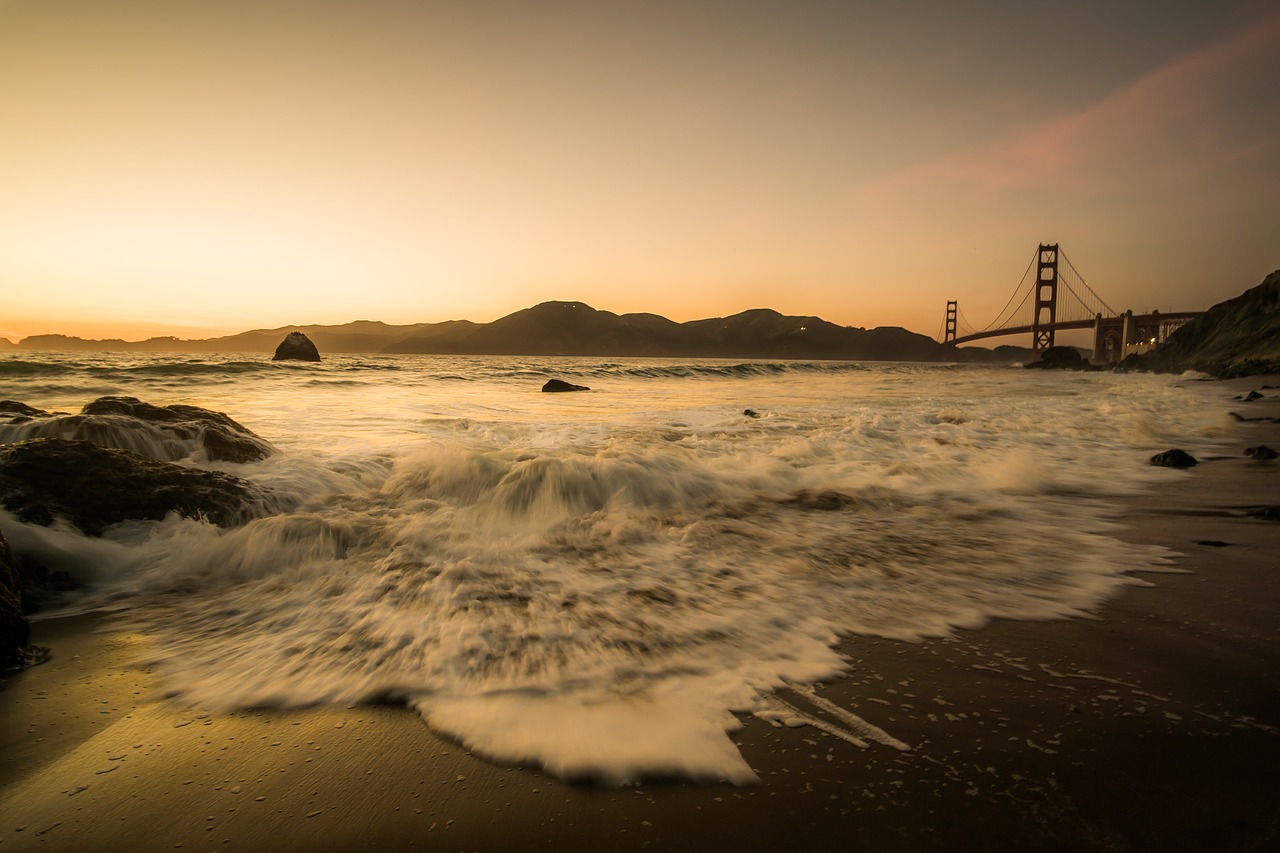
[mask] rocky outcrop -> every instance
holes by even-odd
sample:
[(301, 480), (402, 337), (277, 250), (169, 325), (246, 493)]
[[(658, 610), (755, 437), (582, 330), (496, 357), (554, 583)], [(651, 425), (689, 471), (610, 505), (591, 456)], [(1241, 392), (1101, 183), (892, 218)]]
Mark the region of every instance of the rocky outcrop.
[(542, 392), (559, 392), (590, 391), (589, 387), (569, 383), (559, 379), (550, 379), (541, 388)]
[(273, 452), (270, 445), (250, 430), (223, 413), (188, 405), (156, 406), (125, 395), (97, 398), (85, 406), (79, 415), (55, 415), (12, 401), (0, 403), (0, 414), (7, 405), (14, 414), (7, 423), (0, 424), (0, 444), (38, 438), (59, 438), (88, 441), (100, 446), (127, 450), (162, 461), (175, 461), (200, 453), (209, 461), (251, 462), (261, 460)]
[(272, 360), (276, 361), (287, 360), (297, 360), (313, 362), (321, 361), (320, 355), (314, 343), (303, 333), (295, 331), (289, 333), (276, 348)]
[(1223, 378), (1280, 372), (1280, 269), (1266, 277), (1262, 283), (1235, 298), (1218, 304), (1173, 333), (1168, 340), (1149, 353), (1127, 357), (1116, 369), (1123, 371), (1181, 372), (1192, 370)]
[(8, 400), (0, 401), (0, 415), (8, 416), (12, 420), (33, 418), (34, 417), (48, 417), (50, 413), (30, 406), (17, 401)]
[(1175, 448), (1161, 452), (1151, 457), (1150, 464), (1157, 466), (1175, 468), (1187, 468), (1197, 465), (1198, 461), (1183, 450)]
[(0, 672), (21, 666), (25, 661), (25, 652), (29, 645), (30, 631), (28, 622), (22, 610), (18, 573), (5, 537), (0, 532)]
[(173, 511), (187, 518), (203, 519), (220, 526), (235, 526), (272, 509), (272, 498), (253, 483), (227, 474), (183, 467), (119, 449), (101, 447), (92, 442), (43, 437), (0, 447), (0, 505), (24, 522), (46, 525), (61, 517), (86, 534), (99, 536), (108, 525), (131, 520), (160, 520)]
[(1088, 362), (1077, 348), (1068, 346), (1054, 346), (1043, 351), (1039, 360), (1026, 363), (1024, 367), (1034, 369), (1089, 371), (1097, 369)]

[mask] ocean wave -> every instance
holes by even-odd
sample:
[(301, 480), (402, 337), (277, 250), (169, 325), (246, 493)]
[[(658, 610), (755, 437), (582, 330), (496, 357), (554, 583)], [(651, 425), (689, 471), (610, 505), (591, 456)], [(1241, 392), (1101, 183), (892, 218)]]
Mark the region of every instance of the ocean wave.
[(123, 366), (94, 365), (83, 368), (89, 373), (97, 376), (118, 378), (175, 377), (191, 377), (264, 374), (311, 369), (310, 363), (255, 361), (187, 361), (183, 362), (168, 362)]
[(745, 378), (791, 374), (835, 374), (866, 371), (865, 364), (850, 362), (743, 362), (731, 364), (721, 364), (692, 362), (684, 364), (646, 366), (612, 365), (601, 370), (600, 375), (612, 375), (641, 378)]
[(58, 376), (73, 373), (82, 368), (78, 365), (71, 365), (59, 363), (42, 362), (19, 360), (0, 360), (0, 377), (25, 377)]
[(1026, 455), (1014, 475), (964, 476), (969, 488), (959, 492), (936, 474), (985, 471), (1004, 456), (932, 445), (931, 458), (911, 463), (930, 442), (927, 433), (873, 470), (849, 469), (840, 459), (892, 425), (880, 422), (872, 432), (848, 429), (823, 436), (834, 449), (777, 438), (710, 436), (677, 445), (629, 431), (595, 447), (533, 448), (533, 443), (440, 443), (361, 470), (360, 479), (334, 473), (322, 460), (272, 459), (244, 472), (287, 496), (293, 480), (297, 510), (224, 531), (182, 518), (122, 531), (135, 549), (132, 564), (104, 586), (105, 601), (131, 600), (156, 637), (165, 689), (182, 701), (213, 708), (353, 702), (400, 697), (435, 727), (495, 760), (533, 762), (560, 776), (618, 783), (660, 774), (748, 782), (755, 777), (725, 734), (735, 725), (731, 710), (751, 710), (785, 682), (808, 682), (838, 674), (846, 664), (833, 648), (840, 635), (857, 634), (911, 639), (979, 626), (992, 618), (1045, 619), (1084, 615), (1128, 582), (1128, 570), (1160, 562), (1159, 550), (1126, 545), (1112, 538), (1096, 504), (1056, 496), (1072, 477)]
[[(10, 538), (23, 549), (63, 555), (95, 584), (80, 606), (126, 606), (149, 626), (163, 686), (177, 701), (212, 708), (397, 700), (415, 708), (429, 725), (494, 760), (536, 764), (559, 776), (617, 783), (659, 775), (750, 782), (754, 775), (729, 738), (737, 711), (778, 712), (769, 695), (785, 683), (807, 683), (841, 673), (840, 638), (849, 634), (910, 639), (980, 626), (989, 620), (1066, 618), (1091, 612), (1133, 579), (1128, 572), (1162, 564), (1165, 551), (1120, 542), (1108, 520), (1106, 500), (1177, 475), (1145, 464), (1147, 443), (1164, 442), (1167, 431), (1209, 436), (1218, 427), (1158, 377), (1064, 377), (853, 363), (422, 359), (364, 392), (315, 387), (327, 368), (285, 373), (289, 382), (243, 382), (247, 410), (220, 405), (281, 447), (280, 454), (236, 470), (294, 509), (224, 531), (188, 518), (119, 526), (100, 541), (26, 525)], [(513, 384), (571, 370), (577, 376), (608, 376), (639, 393), (573, 397), (509, 393)], [(743, 396), (768, 414), (758, 420), (741, 416)], [(694, 375), (748, 381), (692, 383)]]

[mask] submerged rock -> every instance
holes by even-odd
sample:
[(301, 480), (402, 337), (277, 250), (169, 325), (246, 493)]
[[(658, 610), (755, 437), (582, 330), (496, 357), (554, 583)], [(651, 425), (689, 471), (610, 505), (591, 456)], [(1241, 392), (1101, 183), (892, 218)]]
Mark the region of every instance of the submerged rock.
[(827, 511), (833, 511), (850, 509), (859, 507), (858, 499), (850, 495), (830, 489), (818, 490), (801, 489), (788, 498), (781, 501), (782, 505), (806, 510)]
[(273, 356), (272, 361), (289, 360), (298, 360), (316, 362), (322, 361), (315, 344), (303, 333), (295, 331), (289, 333), (277, 347)]
[(0, 401), (0, 414), (4, 414), (26, 418), (39, 417), (47, 417), (51, 413), (37, 409), (21, 402), (9, 400)]
[(1259, 460), (1272, 460), (1277, 458), (1280, 454), (1275, 450), (1266, 445), (1259, 445), (1259, 446), (1247, 448), (1243, 455)]
[(5, 537), (0, 532), (0, 672), (21, 666), (25, 663), (25, 653), (29, 645), (30, 631), (29, 624), (22, 610), (18, 573)]
[(756, 419), (761, 417), (759, 413), (749, 408), (743, 410), (743, 415), (749, 418)]
[(590, 391), (589, 387), (569, 383), (559, 379), (551, 379), (546, 382), (542, 388), (542, 392), (561, 392), (584, 391)]
[(97, 398), (85, 406), (79, 415), (52, 415), (20, 404), (14, 404), (37, 414), (33, 416), (22, 416), (0, 427), (0, 444), (38, 438), (59, 438), (88, 441), (101, 446), (127, 450), (162, 461), (177, 461), (201, 449), (209, 461), (251, 462), (261, 460), (273, 452), (270, 445), (250, 430), (223, 413), (188, 405), (156, 406), (125, 395)]
[(192, 519), (203, 519), (219, 526), (234, 526), (266, 512), (272, 502), (268, 494), (252, 483), (225, 473), (188, 468), (118, 449), (101, 447), (89, 442), (46, 437), (0, 447), (0, 504), (24, 522), (46, 525), (61, 517), (88, 535), (100, 535), (106, 526), (128, 520), (161, 520), (172, 511)]
[(1150, 461), (1151, 465), (1174, 468), (1185, 468), (1197, 465), (1198, 461), (1183, 450), (1174, 448), (1157, 454), (1151, 457)]

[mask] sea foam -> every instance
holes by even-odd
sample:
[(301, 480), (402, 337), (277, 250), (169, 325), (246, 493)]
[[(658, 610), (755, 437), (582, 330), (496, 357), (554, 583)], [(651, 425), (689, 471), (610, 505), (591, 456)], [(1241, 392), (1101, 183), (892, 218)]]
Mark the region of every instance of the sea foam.
[[(1122, 542), (1108, 517), (1108, 499), (1166, 481), (1171, 474), (1142, 465), (1153, 422), (1211, 437), (1213, 429), (1169, 382), (1130, 377), (1063, 379), (1069, 389), (1018, 372), (905, 369), (808, 370), (799, 386), (792, 370), (684, 372), (680, 364), (608, 367), (620, 385), (564, 401), (518, 388), (483, 361), (455, 359), (363, 374), (336, 364), (333, 375), (364, 376), (364, 386), (316, 390), (302, 430), (290, 398), (316, 371), (218, 403), (214, 388), (182, 401), (225, 410), (283, 449), (267, 461), (233, 467), (277, 494), (292, 510), (225, 531), (185, 518), (118, 526), (100, 541), (3, 521), (19, 552), (85, 554), (80, 566), (98, 562), (79, 607), (126, 607), (147, 625), (163, 685), (174, 700), (208, 708), (398, 700), (416, 708), (430, 727), (495, 760), (536, 764), (559, 776), (618, 783), (656, 775), (749, 783), (755, 775), (729, 738), (744, 713), (781, 714), (773, 692), (841, 674), (840, 638), (860, 635), (912, 639), (980, 626), (992, 618), (1053, 619), (1092, 614), (1141, 570), (1165, 563), (1167, 553)], [(905, 749), (888, 731), (873, 737), (849, 722), (852, 740)], [(1154, 415), (1137, 427), (1116, 412), (1122, 404)], [(422, 387), (427, 370), (471, 381)], [(376, 435), (359, 413), (379, 399)], [(741, 414), (745, 400), (769, 416), (750, 420)]]

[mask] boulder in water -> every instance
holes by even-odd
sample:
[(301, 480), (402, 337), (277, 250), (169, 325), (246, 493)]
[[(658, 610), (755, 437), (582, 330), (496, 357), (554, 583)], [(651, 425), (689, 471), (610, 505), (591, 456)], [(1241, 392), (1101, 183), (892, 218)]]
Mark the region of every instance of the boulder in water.
[(1183, 450), (1174, 448), (1157, 454), (1151, 457), (1150, 464), (1158, 466), (1176, 468), (1187, 468), (1197, 465), (1198, 461)]
[(559, 392), (590, 391), (589, 387), (569, 383), (559, 379), (551, 379), (546, 382), (542, 388), (542, 392)]
[(1277, 451), (1266, 445), (1259, 445), (1259, 446), (1247, 448), (1243, 455), (1259, 460), (1273, 460), (1280, 456)]
[(176, 461), (202, 449), (208, 461), (251, 462), (261, 460), (273, 452), (270, 445), (251, 431), (223, 413), (188, 405), (156, 406), (125, 395), (97, 398), (85, 406), (79, 415), (51, 414), (14, 402), (15, 411), (34, 411), (34, 416), (19, 415), (0, 427), (0, 444), (38, 438), (59, 438), (89, 441), (100, 446), (127, 450), (162, 461)]
[(322, 361), (315, 344), (303, 333), (295, 331), (289, 333), (277, 347), (273, 356), (272, 361), (289, 360), (298, 360), (316, 362)]
[(9, 400), (0, 401), (0, 415), (8, 415), (21, 418), (48, 417), (50, 413), (30, 406), (21, 402)]
[(1067, 346), (1054, 346), (1043, 351), (1039, 361), (1027, 363), (1024, 367), (1034, 369), (1072, 370), (1083, 371), (1089, 371), (1095, 369), (1081, 354), (1076, 348)]
[(219, 472), (188, 468), (118, 449), (101, 447), (90, 442), (45, 437), (0, 447), (0, 504), (22, 521), (48, 526), (61, 517), (86, 534), (98, 536), (108, 525), (131, 520), (160, 520), (172, 512), (225, 527), (240, 524), (266, 512), (272, 502), (269, 495), (251, 482)]

